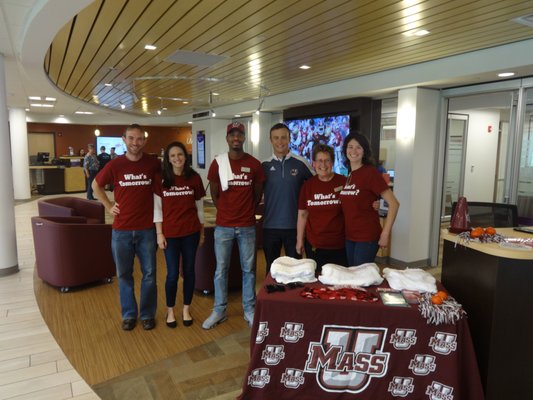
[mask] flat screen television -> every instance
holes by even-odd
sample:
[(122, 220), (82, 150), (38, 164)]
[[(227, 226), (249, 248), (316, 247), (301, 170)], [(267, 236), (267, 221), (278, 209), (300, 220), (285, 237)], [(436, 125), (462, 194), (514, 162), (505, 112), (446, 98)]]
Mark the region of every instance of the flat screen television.
[(111, 146), (115, 148), (115, 152), (117, 155), (121, 155), (125, 153), (126, 149), (123, 141), (121, 136), (117, 137), (98, 136), (96, 142), (96, 154), (99, 154), (101, 146), (105, 146), (107, 154), (108, 152), (109, 154)]
[(36, 161), (39, 163), (45, 163), (49, 162), (50, 153), (48, 152), (38, 152)]
[(344, 139), (349, 133), (350, 129), (350, 119), (349, 115), (332, 115), (328, 116), (323, 116), (285, 120), (285, 124), (289, 127), (291, 137), (290, 140), (290, 151), (295, 154), (305, 157), (311, 165), (312, 161), (312, 150), (313, 146), (319, 143), (327, 144), (334, 149), (335, 157), (335, 162), (333, 168), (334, 172), (345, 175), (347, 175), (348, 171), (344, 164), (344, 158), (342, 154), (342, 147)]

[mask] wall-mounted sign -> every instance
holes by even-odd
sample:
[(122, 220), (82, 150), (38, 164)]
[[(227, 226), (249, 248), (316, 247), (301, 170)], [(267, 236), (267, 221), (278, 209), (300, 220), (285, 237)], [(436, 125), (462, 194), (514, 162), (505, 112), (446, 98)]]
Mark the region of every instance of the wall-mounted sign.
[(205, 169), (205, 131), (201, 130), (202, 131), (197, 131), (197, 158), (198, 168)]

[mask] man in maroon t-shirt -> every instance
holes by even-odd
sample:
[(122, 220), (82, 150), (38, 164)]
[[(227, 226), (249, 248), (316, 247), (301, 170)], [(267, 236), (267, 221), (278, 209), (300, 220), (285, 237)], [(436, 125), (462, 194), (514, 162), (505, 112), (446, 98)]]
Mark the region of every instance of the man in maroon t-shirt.
[[(122, 329), (131, 330), (136, 326), (138, 312), (144, 329), (149, 330), (154, 328), (157, 302), (156, 271), (156, 254), (157, 244), (153, 218), (153, 194), (154, 176), (161, 170), (159, 159), (142, 152), (145, 142), (144, 130), (136, 123), (127, 128), (122, 138), (127, 148), (126, 154), (109, 161), (93, 181), (94, 194), (114, 216), (111, 246), (119, 280), (120, 297), (122, 317)], [(140, 302), (139, 312), (134, 291), (133, 267), (135, 254), (139, 258), (142, 274)], [(104, 189), (107, 184), (114, 186), (114, 203), (109, 199)]]
[(227, 319), (226, 313), (227, 303), (228, 279), (230, 259), (234, 238), (238, 243), (243, 277), (242, 300), (245, 320), (252, 326), (255, 307), (255, 245), (256, 241), (255, 222), (255, 208), (261, 197), (263, 183), (265, 179), (261, 163), (256, 159), (243, 151), (243, 144), (245, 140), (245, 129), (243, 123), (230, 123), (227, 128), (226, 140), (229, 147), (229, 152), (217, 156), (210, 166), (208, 174), (211, 196), (217, 210), (215, 233), (215, 252), (217, 263), (214, 280), (215, 298), (214, 308), (211, 314), (201, 326), (205, 329), (210, 329)]

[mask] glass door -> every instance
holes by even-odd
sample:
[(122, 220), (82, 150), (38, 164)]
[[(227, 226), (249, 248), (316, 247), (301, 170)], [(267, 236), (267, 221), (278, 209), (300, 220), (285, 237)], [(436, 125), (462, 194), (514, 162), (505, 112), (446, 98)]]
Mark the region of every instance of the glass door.
[(533, 226), (533, 88), (528, 88), (525, 95), (526, 99), (524, 111), (523, 126), (520, 139), (521, 145), (516, 203), (518, 208), (519, 223), (523, 225)]

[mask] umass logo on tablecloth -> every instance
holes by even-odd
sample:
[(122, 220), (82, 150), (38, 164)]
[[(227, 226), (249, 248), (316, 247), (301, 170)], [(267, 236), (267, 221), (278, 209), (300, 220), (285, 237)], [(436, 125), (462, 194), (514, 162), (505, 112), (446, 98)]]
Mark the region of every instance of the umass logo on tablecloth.
[(324, 325), (320, 342), (310, 342), (308, 350), (308, 357), (304, 369), (305, 373), (315, 373), (318, 385), (324, 390), (330, 392), (338, 392), (359, 393), (365, 390), (373, 378), (380, 378), (386, 375), (390, 354), (383, 351), (388, 328), (355, 327), (351, 326)]

